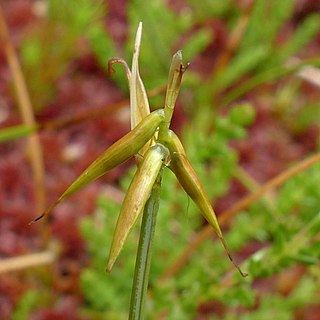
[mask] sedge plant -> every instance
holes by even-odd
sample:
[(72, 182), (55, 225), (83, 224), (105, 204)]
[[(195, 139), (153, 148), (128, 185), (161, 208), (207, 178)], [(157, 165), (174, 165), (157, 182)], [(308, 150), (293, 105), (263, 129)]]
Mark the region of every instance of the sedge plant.
[(148, 277), (151, 259), (152, 241), (160, 198), (162, 171), (166, 167), (172, 171), (183, 188), (199, 209), (203, 216), (214, 230), (221, 242), (230, 260), (243, 276), (246, 275), (233, 260), (224, 238), (214, 211), (207, 195), (200, 181), (187, 156), (181, 141), (170, 128), (171, 121), (181, 84), (183, 74), (189, 65), (183, 65), (181, 50), (174, 54), (170, 67), (164, 107), (151, 112), (145, 88), (140, 76), (138, 61), (142, 31), (142, 24), (140, 21), (136, 36), (132, 65), (131, 71), (125, 61), (120, 58), (114, 58), (109, 61), (109, 71), (113, 72), (112, 63), (121, 63), (125, 67), (130, 89), (131, 131), (112, 145), (87, 168), (53, 204), (33, 221), (37, 221), (46, 216), (61, 202), (80, 189), (130, 158), (135, 156), (137, 164), (137, 170), (126, 193), (115, 229), (108, 260), (106, 270), (110, 272), (125, 243), (128, 236), (140, 215), (144, 212), (140, 234), (134, 279), (133, 283), (129, 319), (143, 319), (143, 307), (148, 285)]

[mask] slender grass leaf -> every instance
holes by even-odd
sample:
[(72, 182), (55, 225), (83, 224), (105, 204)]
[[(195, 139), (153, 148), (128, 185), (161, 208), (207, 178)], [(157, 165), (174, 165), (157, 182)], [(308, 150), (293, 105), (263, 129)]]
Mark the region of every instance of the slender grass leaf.
[(6, 142), (14, 140), (20, 138), (25, 137), (29, 135), (34, 132), (35, 132), (36, 129), (33, 127), (28, 126), (24, 125), (16, 125), (18, 126), (14, 126), (7, 128), (1, 129), (0, 132), (0, 142)]

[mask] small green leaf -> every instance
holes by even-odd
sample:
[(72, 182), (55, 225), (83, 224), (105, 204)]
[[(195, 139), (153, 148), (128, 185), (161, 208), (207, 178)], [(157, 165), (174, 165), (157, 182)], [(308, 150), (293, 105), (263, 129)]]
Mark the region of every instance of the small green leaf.
[(238, 105), (237, 105), (231, 109), (229, 116), (230, 116), (230, 120), (235, 124), (239, 125), (244, 126), (250, 125), (254, 121), (255, 117), (255, 111), (252, 105), (248, 103), (243, 103)]
[(28, 126), (24, 125), (16, 125), (18, 126), (14, 126), (7, 128), (1, 129), (0, 132), (0, 142), (5, 142), (17, 139), (23, 137), (27, 136), (31, 133), (35, 131), (35, 128), (33, 127)]

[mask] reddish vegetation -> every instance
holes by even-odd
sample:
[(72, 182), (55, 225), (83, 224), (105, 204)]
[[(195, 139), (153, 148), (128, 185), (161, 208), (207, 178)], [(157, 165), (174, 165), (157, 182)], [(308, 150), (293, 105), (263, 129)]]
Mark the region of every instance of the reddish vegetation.
[[(38, 311), (32, 319), (36, 320), (53, 319), (80, 319), (76, 312), (81, 302), (77, 279), (81, 269), (86, 264), (87, 258), (77, 224), (80, 218), (93, 211), (97, 195), (103, 183), (116, 183), (127, 166), (124, 165), (108, 174), (75, 195), (72, 200), (61, 204), (50, 218), (50, 231), (62, 244), (62, 259), (53, 269), (52, 289), (60, 297), (51, 308)], [(9, 257), (39, 251), (42, 245), (40, 236), (41, 222), (31, 226), (27, 224), (39, 213), (35, 212), (33, 183), (31, 170), (25, 153), (26, 141), (23, 139), (0, 145), (0, 258)], [(83, 122), (53, 131), (45, 130), (40, 133), (41, 142), (43, 149), (46, 174), (46, 189), (48, 204), (53, 202), (82, 170), (114, 141), (123, 135), (129, 128), (129, 121), (123, 122), (120, 117), (107, 115), (92, 121)], [(309, 128), (304, 132), (294, 136), (277, 116), (273, 114), (268, 106), (268, 100), (264, 101), (257, 96), (248, 97), (257, 107), (257, 120), (250, 130), (249, 139), (234, 143), (234, 147), (238, 150), (243, 167), (259, 182), (264, 182), (283, 170), (288, 164), (315, 150), (318, 132), (316, 128)], [(78, 115), (91, 110), (97, 110), (125, 98), (117, 87), (109, 80), (92, 55), (88, 51), (70, 64), (66, 72), (56, 83), (57, 92), (53, 100), (36, 114), (37, 122), (44, 123), (61, 117)], [(28, 29), (37, 19), (33, 13), (31, 0), (7, 0), (2, 3), (11, 38), (17, 50)], [(23, 292), (37, 280), (22, 272), (0, 275), (0, 319), (8, 319), (15, 304)], [(4, 54), (0, 49), (0, 118), (1, 128), (22, 122), (12, 92), (11, 77)], [(202, 58), (194, 62), (193, 66), (207, 76), (207, 71), (213, 68), (218, 57), (211, 52), (221, 52), (225, 49), (227, 30), (222, 21), (207, 22), (217, 35), (216, 42), (212, 43), (203, 53)], [(126, 1), (110, 1), (106, 26), (111, 30), (118, 45), (122, 46), (127, 34), (127, 26), (125, 5)], [(229, 194), (218, 203), (217, 207), (220, 212), (243, 195), (244, 190), (239, 184), (234, 183)], [(316, 6), (317, 1), (301, 1), (294, 20), (298, 21)], [(223, 305), (204, 305), (199, 308), (199, 313), (204, 315), (213, 312), (223, 312)], [(313, 310), (300, 310), (301, 318), (312, 319)], [(287, 293), (287, 285), (279, 279), (278, 284)], [(318, 38), (311, 47), (319, 50), (320, 42)], [(179, 9), (182, 1), (169, 1), (174, 5)], [(182, 121), (176, 116), (177, 124)], [(300, 272), (294, 270), (294, 277)], [(306, 86), (305, 91), (312, 90)]]

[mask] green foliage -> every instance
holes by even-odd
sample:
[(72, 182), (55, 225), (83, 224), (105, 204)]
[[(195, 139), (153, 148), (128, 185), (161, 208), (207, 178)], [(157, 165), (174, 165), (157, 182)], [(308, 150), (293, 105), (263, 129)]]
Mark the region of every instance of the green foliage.
[(295, 124), (296, 131), (300, 132), (306, 129), (310, 124), (314, 125), (318, 125), (318, 124), (320, 120), (320, 111), (319, 104), (317, 103), (307, 103), (309, 104), (304, 105), (304, 107), (297, 110), (289, 113), (289, 117), (291, 120), (294, 116), (296, 120), (297, 120)]
[[(151, 1), (130, 1), (128, 7), (128, 27), (129, 35), (122, 51), (116, 49), (111, 37), (100, 27), (93, 27), (88, 33), (88, 38), (92, 49), (101, 65), (105, 67), (108, 59), (114, 56), (120, 56), (130, 64), (132, 52), (132, 43), (134, 42), (135, 32), (139, 22), (143, 21), (144, 26), (143, 33), (143, 39), (140, 52), (140, 61), (142, 61), (140, 71), (142, 79), (148, 79), (147, 85), (147, 89), (151, 89), (165, 84), (167, 79), (168, 69), (168, 61), (170, 61), (173, 53), (176, 50), (175, 45), (180, 39), (182, 34), (186, 33), (193, 27), (193, 22), (191, 12), (186, 14), (185, 12), (178, 15), (171, 9), (162, 0)], [(211, 32), (203, 28), (188, 36), (188, 41), (183, 45), (184, 51), (184, 56), (187, 61), (191, 60), (208, 45), (212, 38)], [(117, 73), (112, 77), (123, 90), (127, 91), (127, 84), (122, 72), (119, 73), (116, 66)], [(161, 100), (155, 97), (152, 101), (152, 105), (159, 105)], [(159, 24), (155, 24), (154, 21), (161, 22), (161, 28), (159, 28)]]
[(34, 309), (38, 304), (39, 300), (41, 300), (40, 293), (33, 290), (29, 290), (22, 296), (16, 306), (11, 318), (13, 320), (23, 320), (28, 319), (29, 316)]
[(201, 21), (205, 20), (209, 17), (221, 17), (225, 16), (232, 10), (233, 2), (232, 0), (219, 1), (203, 0), (200, 6), (198, 1), (196, 0), (189, 0), (187, 1), (191, 8), (194, 16), (194, 20), (197, 21)]
[(299, 71), (301, 68), (312, 65), (316, 67), (320, 66), (320, 58), (315, 58), (313, 59), (307, 59), (291, 66), (283, 65), (271, 68), (256, 74), (249, 79), (240, 84), (229, 92), (223, 99), (223, 104), (228, 104), (254, 89), (260, 85), (265, 83), (265, 84), (279, 79), (295, 72)]
[[(89, 41), (96, 39), (97, 35), (102, 34), (107, 39), (109, 39), (103, 28), (102, 19), (105, 9), (101, 0), (83, 0), (79, 1), (51, 0), (48, 3), (48, 13), (39, 23), (34, 29), (32, 29), (24, 40), (21, 49), (21, 54), (23, 70), (27, 82), (28, 88), (34, 108), (38, 110), (44, 107), (52, 98), (55, 92), (55, 84), (58, 79), (66, 70), (70, 61), (81, 54), (80, 40), (83, 38)], [(115, 52), (110, 50), (105, 52), (108, 57)], [(96, 47), (100, 46), (97, 41)]]
[[(179, 34), (185, 32), (192, 22), (191, 15), (187, 14), (176, 15), (162, 0), (156, 0), (151, 2), (146, 0), (142, 1), (134, 0), (130, 2), (129, 11), (129, 17), (132, 28), (130, 28), (131, 32), (128, 44), (131, 49), (131, 43), (133, 43), (135, 26), (137, 26), (142, 16), (144, 17), (143, 22), (145, 26), (143, 35), (145, 40), (142, 42), (140, 58), (144, 63), (145, 66), (152, 66), (152, 68), (148, 68), (149, 74), (142, 73), (142, 78), (158, 79), (160, 75), (167, 77), (168, 61), (171, 61), (171, 57), (174, 52), (173, 46), (177, 41)], [(155, 24), (154, 21), (159, 21), (159, 24)], [(146, 43), (148, 47), (146, 49)]]
[(287, 19), (289, 19), (293, 11), (293, 7), (294, 3), (290, 0), (279, 1), (271, 0), (273, 1), (257, 0), (254, 5), (250, 18), (249, 22), (244, 35), (244, 39), (241, 44), (241, 48), (246, 49), (244, 48), (253, 47), (257, 45), (257, 43), (265, 43), (269, 45), (272, 45), (277, 35), (280, 28)]
[(273, 58), (271, 62), (275, 65), (277, 61), (277, 63), (284, 63), (285, 61), (307, 45), (310, 41), (310, 40), (314, 38), (316, 34), (318, 34), (320, 30), (320, 15), (311, 15), (306, 18), (293, 35), (284, 45), (280, 47)]
[(92, 256), (91, 267), (87, 269), (83, 270), (81, 277), (81, 287), (87, 301), (86, 305), (88, 310), (93, 310), (98, 311), (111, 318), (117, 314), (119, 319), (126, 318), (126, 312), (127, 308), (122, 308), (129, 305), (133, 271), (134, 263), (134, 259), (126, 259), (125, 257), (134, 257), (135, 251), (135, 243), (137, 242), (138, 236), (135, 230), (130, 237), (136, 239), (131, 242), (128, 242), (119, 258), (119, 268), (114, 268), (113, 272), (108, 276), (105, 271), (107, 260), (107, 256), (111, 242), (114, 228), (117, 219), (117, 215), (121, 206), (107, 199), (99, 199), (99, 208), (96, 213), (94, 220), (90, 219), (85, 219), (81, 225), (81, 229), (87, 241), (88, 250)]
[[(260, 306), (258, 309), (239, 314), (235, 308), (232, 312), (223, 317), (210, 317), (211, 320), (216, 320), (220, 319), (227, 320), (269, 320), (270, 318), (279, 319), (286, 319), (290, 320), (295, 318), (294, 311), (307, 305), (314, 303), (314, 298), (316, 294), (319, 282), (315, 281), (315, 277), (311, 274), (308, 274), (302, 278), (293, 292), (285, 296), (278, 294), (264, 293), (260, 298)], [(253, 291), (248, 287), (243, 290), (234, 290), (239, 297), (244, 298)], [(232, 297), (227, 297), (229, 302)], [(252, 307), (253, 300), (251, 304)]]
[(270, 53), (270, 48), (262, 43), (252, 47), (247, 48), (244, 50), (239, 52), (232, 60), (228, 66), (225, 70), (221, 70), (217, 76), (218, 81), (214, 78), (210, 84), (216, 92), (224, 89), (228, 87), (233, 83), (246, 74), (247, 74), (262, 63), (268, 57)]
[[(166, 5), (164, 1), (158, 0), (150, 2), (146, 0), (142, 1), (136, 1), (131, 1), (128, 9), (131, 32), (127, 44), (130, 47), (129, 52), (131, 52), (131, 44), (133, 43), (134, 31), (139, 21), (143, 20), (144, 28), (140, 57), (141, 65), (141, 74), (143, 79), (148, 79), (146, 84), (149, 89), (166, 84), (167, 79), (168, 69), (168, 61), (171, 61), (172, 55), (176, 50), (175, 46), (181, 39), (181, 35), (186, 34), (192, 28), (193, 24), (192, 16), (191, 12), (182, 12), (178, 15)], [(185, 61), (190, 61), (202, 50), (206, 47), (211, 40), (211, 35), (209, 31), (204, 28), (189, 35), (185, 45), (183, 45), (183, 54)]]
[[(52, 85), (65, 70), (70, 59), (77, 56), (81, 51), (77, 45), (80, 38), (86, 39), (101, 65), (106, 68), (108, 57), (120, 56), (126, 60), (131, 56), (134, 31), (140, 20), (144, 22), (144, 40), (141, 49), (141, 77), (148, 79), (147, 89), (165, 85), (168, 65), (177, 43), (184, 48), (184, 56), (187, 61), (192, 61), (210, 42), (214, 36), (204, 25), (196, 31), (191, 31), (195, 22), (203, 20), (213, 16), (222, 17), (228, 14), (230, 18), (241, 17), (239, 9), (230, 1), (208, 1), (200, 6), (198, 2), (189, 0), (193, 10), (177, 14), (162, 1), (130, 1), (128, 6), (129, 30), (129, 36), (122, 50), (116, 47), (112, 38), (107, 32), (102, 22), (102, 18), (107, 9), (100, 0), (81, 0), (75, 5), (73, 1), (57, 0), (50, 0), (49, 5), (48, 18), (44, 20), (42, 27), (28, 35), (22, 47), (22, 57), (24, 70), (28, 80), (28, 86), (36, 109), (40, 108), (51, 99), (55, 89)], [(213, 92), (217, 94), (227, 88), (246, 75), (250, 75), (255, 71), (254, 78), (273, 67), (277, 70), (289, 58), (298, 52), (319, 32), (320, 24), (319, 15), (309, 16), (297, 29), (285, 44), (279, 46), (277, 42), (277, 34), (287, 20), (291, 17), (293, 10), (293, 4), (292, 0), (278, 1), (274, 0), (270, 1), (260, 0), (255, 2), (253, 10), (239, 48), (228, 65), (216, 75), (203, 84), (202, 92), (195, 102), (199, 105), (207, 104)], [(117, 72), (113, 78), (124, 91), (128, 89), (122, 72)], [(160, 99), (154, 98), (152, 104), (160, 105)], [(186, 83), (193, 87), (196, 82), (195, 77), (190, 84), (187, 79)], [(235, 98), (231, 92), (226, 102), (229, 102)], [(182, 35), (187, 35), (186, 39), (181, 44)], [(160, 28), (153, 21), (162, 22)], [(251, 89), (250, 85), (241, 95)], [(186, 76), (192, 79), (192, 74)]]
[(254, 122), (255, 118), (255, 111), (252, 105), (248, 103), (242, 103), (231, 109), (230, 114), (230, 119), (234, 125), (246, 126), (249, 125)]
[[(243, 268), (250, 274), (249, 281), (250, 285), (235, 275), (229, 288), (216, 288), (215, 299), (220, 299), (229, 305), (232, 300), (234, 305), (252, 306), (254, 301), (253, 297), (260, 293), (251, 287), (255, 280), (266, 278), (286, 272), (298, 263), (307, 266), (311, 269), (297, 283), (297, 287), (286, 297), (276, 294), (263, 295), (260, 307), (256, 312), (247, 312), (239, 319), (267, 319), (268, 309), (272, 308), (276, 318), (292, 319), (294, 311), (300, 307), (304, 307), (312, 303), (316, 288), (320, 285), (319, 279), (312, 270), (316, 270), (320, 260), (318, 235), (320, 230), (319, 195), (317, 184), (319, 178), (320, 166), (316, 166), (288, 181), (280, 191), (275, 203), (276, 211), (273, 215), (261, 206), (253, 206), (249, 213), (243, 213), (236, 218), (226, 238), (231, 247), (240, 248), (251, 239), (264, 244), (264, 248), (254, 254), (244, 263)], [(231, 309), (229, 314), (223, 319), (235, 319)], [(249, 301), (246, 297), (252, 297)]]
[(5, 142), (13, 140), (30, 135), (31, 133), (35, 131), (35, 129), (31, 127), (24, 125), (16, 125), (18, 126), (14, 126), (6, 128), (0, 130), (0, 142)]
[[(273, 1), (257, 0), (255, 3), (240, 45), (233, 58), (227, 66), (218, 72), (216, 76), (210, 79), (207, 84), (212, 88), (216, 94), (226, 89), (231, 86), (244, 76), (251, 76), (252, 85), (236, 87), (228, 95), (224, 100), (224, 104), (228, 104), (240, 96), (251, 90), (257, 85), (283, 76), (284, 72), (278, 73), (282, 69), (287, 69), (286, 63), (288, 59), (301, 51), (318, 33), (320, 29), (320, 16), (317, 14), (309, 16), (299, 25), (294, 33), (290, 35), (284, 44), (279, 45), (277, 37), (278, 33), (292, 14), (294, 2), (290, 0), (281, 1), (271, 0)], [(261, 75), (263, 81), (257, 81)], [(238, 93), (242, 87), (241, 94)], [(291, 72), (287, 70), (287, 73)]]

